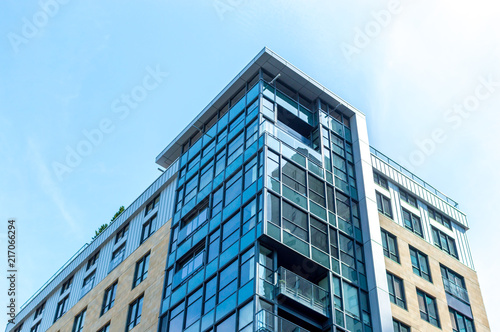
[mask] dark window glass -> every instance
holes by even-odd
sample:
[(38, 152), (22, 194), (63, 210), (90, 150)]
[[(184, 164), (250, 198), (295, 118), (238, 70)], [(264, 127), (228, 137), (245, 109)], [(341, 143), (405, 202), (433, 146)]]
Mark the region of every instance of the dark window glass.
[(99, 256), (99, 252), (98, 252), (92, 256), (87, 262), (86, 270), (88, 271), (89, 269), (95, 265), (98, 260)]
[(424, 254), (416, 249), (412, 247), (409, 248), (410, 252), (411, 260), (412, 264), (413, 272), (418, 275), (430, 282), (432, 282), (429, 265), (427, 255)]
[(126, 237), (128, 235), (129, 225), (128, 223), (120, 229), (117, 233), (115, 239), (115, 243), (118, 243), (121, 239)]
[(146, 240), (154, 233), (155, 227), (156, 215), (154, 216), (143, 224), (142, 228), (141, 239), (141, 243), (142, 243)]
[(222, 227), (222, 251), (224, 251), (237, 241), (239, 239), (240, 231), (239, 233), (240, 225), (240, 213), (238, 213), (225, 223)]
[(433, 209), (428, 207), (428, 209), (429, 217), (434, 220), (438, 222), (446, 227), (450, 229), (452, 229), (450, 220), (439, 213)]
[[(41, 322), (39, 322), (35, 324), (30, 330), (30, 332), (39, 332), (40, 330), (40, 328)], [(16, 331), (20, 331), (20, 329), (16, 329)]]
[(127, 319), (127, 331), (129, 331), (140, 323), (142, 313), (143, 299), (143, 295), (142, 295), (129, 305), (129, 309)]
[(80, 332), (83, 330), (86, 312), (86, 309), (85, 309), (76, 316), (75, 317), (72, 332)]
[(384, 214), (389, 217), (392, 218), (392, 211), (390, 199), (380, 193), (376, 192), (376, 194), (377, 206), (380, 213)]
[(382, 229), (381, 230), (382, 240), (384, 255), (389, 258), (399, 263), (399, 258), (397, 246), (397, 240), (395, 236)]
[(388, 183), (386, 179), (381, 175), (378, 173), (374, 172), (374, 179), (375, 183), (381, 186), (386, 189), (388, 189)]
[(40, 316), (43, 314), (45, 306), (45, 302), (43, 302), (36, 310), (35, 312), (34, 319), (35, 320)]
[(232, 315), (219, 324), (218, 324), (216, 328), (216, 332), (234, 332), (236, 328), (236, 314), (234, 314)]
[(309, 174), (308, 181), (309, 179), (309, 198), (311, 199), (318, 204), (322, 206), (325, 206), (325, 193), (324, 182)]
[(417, 202), (416, 198), (402, 189), (400, 189), (400, 195), (401, 199), (413, 206), (416, 207), (417, 207)]
[(306, 172), (292, 163), (284, 159), (283, 160), (283, 165), (282, 169), (283, 179), (283, 183), (294, 190), (304, 195), (306, 194)]
[(475, 330), (473, 320), (459, 312), (451, 308), (449, 308), (449, 312), (452, 325), (452, 328), (453, 332), (475, 332)]
[(280, 224), (280, 199), (276, 196), (273, 195), (269, 193), (267, 193), (267, 220), (279, 226)]
[(420, 218), (414, 214), (404, 209), (403, 210), (403, 219), (405, 227), (421, 237), (423, 237), (423, 235), (421, 223)]
[(349, 197), (343, 194), (338, 191), (336, 191), (337, 211), (337, 215), (343, 219), (347, 221), (351, 221), (350, 204), (350, 202)]
[(406, 309), (406, 306), (404, 290), (403, 280), (396, 276), (388, 272), (387, 273), (387, 279), (389, 291), (390, 298), (391, 302), (397, 305), (402, 308)]
[(441, 273), (445, 290), (448, 293), (464, 302), (469, 303), (468, 291), (467, 292), (464, 278), (460, 275), (447, 267), (443, 265), (440, 265)]
[(338, 245), (338, 239), (337, 232), (334, 228), (330, 228), (330, 255), (338, 259), (339, 258)]
[(104, 297), (102, 306), (101, 311), (101, 315), (102, 315), (107, 312), (107, 311), (113, 307), (115, 300), (116, 292), (118, 281), (116, 281), (116, 282), (106, 289), (104, 293)]
[(157, 206), (158, 206), (160, 200), (160, 196), (158, 195), (146, 206), (145, 215), (146, 215), (150, 212)]
[(210, 241), (208, 251), (208, 262), (210, 262), (214, 259), (217, 258), (220, 252), (220, 230), (217, 230), (214, 234), (210, 235)]
[(72, 285), (73, 277), (72, 275), (71, 277), (66, 280), (63, 284), (61, 289), (61, 293), (59, 294), (62, 294), (69, 289), (70, 289), (71, 285)]
[(99, 328), (98, 332), (109, 332), (110, 330), (110, 323), (108, 323), (100, 329)]
[(207, 313), (215, 307), (216, 301), (217, 280), (216, 276), (206, 283), (205, 288), (205, 296), (204, 311), (205, 315)]
[(409, 326), (400, 322), (396, 320), (393, 320), (393, 322), (394, 332), (409, 332), (411, 331)]
[(283, 228), (287, 231), (308, 242), (308, 231), (307, 214), (303, 212), (299, 209), (283, 201)]
[(57, 305), (56, 310), (54, 321), (54, 322), (56, 321), (67, 311), (68, 303), (69, 296), (66, 296), (65, 298), (60, 301)]
[(328, 252), (328, 242), (327, 229), (328, 229), (327, 225), (314, 218), (311, 218), (311, 244), (320, 249), (326, 252)]
[(437, 327), (441, 327), (440, 326), (436, 302), (436, 299), (425, 293), (417, 289), (417, 294), (419, 306), (420, 314), (421, 318), (426, 321)]
[(144, 280), (146, 279), (148, 272), (149, 265), (150, 253), (148, 253), (140, 259), (136, 264), (134, 281), (133, 283), (133, 287), (135, 287), (139, 284)]
[(435, 245), (439, 248), (452, 256), (456, 258), (458, 258), (458, 256), (454, 239), (440, 230), (434, 227), (432, 227), (432, 232), (434, 245)]
[(242, 181), (241, 172), (239, 172), (239, 173), (235, 175), (230, 179), (228, 180), (226, 184), (225, 199), (225, 206), (229, 205), (233, 200), (241, 194), (242, 190)]

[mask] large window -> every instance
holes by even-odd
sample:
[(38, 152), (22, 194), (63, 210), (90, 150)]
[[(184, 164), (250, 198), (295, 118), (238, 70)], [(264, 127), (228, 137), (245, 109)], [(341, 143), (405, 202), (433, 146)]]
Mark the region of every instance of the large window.
[(470, 318), (451, 308), (449, 308), (450, 317), (452, 326), (453, 332), (474, 332), (475, 330), (473, 320)]
[(436, 300), (435, 298), (418, 289), (417, 290), (417, 294), (419, 306), (420, 314), (421, 318), (426, 321), (437, 327), (440, 327), (439, 317), (438, 314)]
[(155, 229), (156, 214), (154, 216), (145, 222), (142, 227), (141, 238), (141, 244), (146, 240), (154, 233)]
[(432, 233), (434, 245), (435, 245), (439, 248), (452, 256), (456, 258), (458, 258), (458, 256), (454, 239), (440, 230), (434, 227), (432, 227)]
[(222, 302), (231, 295), (237, 290), (238, 265), (238, 260), (236, 260), (227, 267), (221, 271), (219, 276), (218, 299), (218, 303)]
[(401, 199), (406, 202), (415, 207), (417, 207), (417, 202), (416, 198), (407, 192), (400, 188), (400, 191), (399, 189)]
[(383, 229), (381, 229), (382, 242), (383, 246), (384, 255), (389, 258), (399, 263), (399, 259), (397, 242), (397, 238), (393, 235)]
[(107, 311), (113, 307), (115, 300), (116, 292), (118, 281), (114, 283), (109, 287), (105, 290), (104, 295), (103, 302), (101, 310), (101, 315), (102, 315), (107, 312)]
[(413, 272), (418, 275), (430, 282), (432, 282), (431, 274), (429, 266), (428, 258), (429, 257), (418, 250), (412, 247), (409, 248), (410, 253)]
[(304, 195), (306, 194), (306, 172), (285, 159), (283, 159), (283, 165), (282, 169), (283, 179), (283, 183), (294, 190)]
[(438, 222), (448, 228), (451, 229), (451, 223), (449, 219), (445, 217), (444, 216), (433, 209), (429, 207), (428, 208), (428, 213), (430, 218)]
[(225, 206), (229, 205), (229, 203), (230, 203), (240, 195), (242, 191), (242, 172), (240, 171), (232, 177), (226, 182), (225, 199)]
[(204, 264), (204, 255), (205, 251), (204, 248), (204, 244), (192, 250), (192, 251), (181, 260), (178, 262), (177, 275), (176, 282), (177, 284), (190, 275)]
[(309, 174), (308, 178), (309, 184), (309, 198), (318, 204), (323, 207), (325, 207), (325, 193), (324, 182)]
[(127, 331), (129, 331), (140, 323), (142, 313), (143, 299), (143, 295), (140, 296), (140, 297), (135, 300), (129, 305), (129, 309), (127, 319)]
[(81, 312), (76, 316), (75, 317), (72, 332), (81, 332), (83, 329), (85, 320), (86, 310), (85, 308), (82, 312)]
[(68, 307), (69, 295), (65, 297), (57, 304), (56, 311), (54, 321), (54, 322), (56, 321), (67, 311)]
[(202, 301), (203, 289), (202, 287), (195, 292), (187, 298), (187, 302), (185, 322), (185, 328), (189, 327), (195, 322), (201, 318), (203, 299)]
[(378, 173), (374, 172), (374, 179), (375, 183), (384, 188), (388, 190), (388, 183), (386, 179), (381, 175)]
[(136, 264), (134, 280), (133, 285), (134, 288), (144, 280), (146, 279), (148, 272), (150, 253), (148, 253), (140, 259)]
[(307, 214), (303, 212), (299, 209), (290, 204), (283, 202), (283, 229), (287, 231), (305, 241), (308, 241), (308, 229)]
[(409, 332), (411, 331), (410, 327), (405, 324), (404, 324), (399, 321), (393, 319), (393, 324), (394, 332)]
[(420, 218), (414, 214), (404, 209), (403, 210), (403, 218), (404, 226), (416, 234), (422, 237), (423, 237), (423, 235), (421, 223)]
[(404, 290), (403, 280), (396, 276), (388, 272), (387, 273), (387, 279), (389, 291), (390, 298), (391, 302), (397, 305), (402, 308), (406, 309), (406, 306)]
[(391, 203), (390, 199), (380, 193), (376, 192), (376, 196), (378, 211), (383, 214), (391, 218), (392, 218), (392, 212)]
[(160, 200), (160, 196), (158, 195), (146, 206), (145, 215), (146, 215), (150, 212), (158, 205)]
[(224, 223), (222, 227), (222, 240), (221, 251), (225, 251), (228, 248), (238, 240), (240, 236), (240, 223), (241, 215), (242, 214), (238, 213)]
[(446, 292), (467, 303), (469, 303), (468, 293), (466, 289), (465, 281), (463, 277), (454, 271), (443, 265), (440, 265), (441, 273), (445, 290)]
[(117, 249), (113, 252), (111, 261), (110, 263), (109, 272), (112, 270), (123, 261), (125, 254), (125, 250), (126, 246), (124, 242), (118, 249)]
[(324, 223), (312, 217), (311, 220), (311, 244), (316, 247), (328, 253), (328, 236), (327, 234), (328, 226)]

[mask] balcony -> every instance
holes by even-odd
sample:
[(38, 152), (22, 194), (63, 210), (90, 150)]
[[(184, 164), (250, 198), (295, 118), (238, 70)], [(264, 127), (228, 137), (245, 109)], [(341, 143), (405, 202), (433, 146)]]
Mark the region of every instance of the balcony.
[(328, 306), (329, 302), (329, 293), (328, 291), (313, 283), (282, 267), (278, 268), (278, 276), (279, 274), (278, 282), (276, 287), (277, 295), (285, 296), (327, 317), (329, 316)]
[(459, 286), (445, 278), (443, 278), (443, 282), (445, 291), (453, 296), (466, 303), (469, 304), (469, 299), (467, 290)]
[(266, 310), (260, 310), (256, 315), (256, 332), (309, 332), (309, 331), (301, 327)]

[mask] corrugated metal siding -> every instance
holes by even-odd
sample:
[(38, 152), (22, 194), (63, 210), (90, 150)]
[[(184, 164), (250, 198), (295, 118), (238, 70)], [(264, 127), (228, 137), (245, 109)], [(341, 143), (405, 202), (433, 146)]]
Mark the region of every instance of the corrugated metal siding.
[[(100, 249), (99, 259), (97, 263), (94, 287), (108, 275), (110, 262), (114, 248), (115, 250), (114, 236), (121, 226), (129, 222), (129, 230), (126, 241), (126, 246), (124, 259), (139, 247), (143, 223), (156, 214), (155, 231), (165, 224), (173, 215), (174, 202), (178, 167), (178, 162), (175, 162), (149, 187), (97, 238), (92, 242), (77, 256), (30, 302), (18, 313), (16, 321), (24, 321), (22, 332), (29, 332), (32, 326), (34, 311), (42, 302), (46, 300), (40, 331), (46, 331), (53, 323), (58, 302), (62, 299), (60, 295), (60, 286), (68, 276), (73, 275), (73, 280), (70, 290), (68, 310), (80, 300), (83, 281), (86, 275), (86, 260)], [(160, 194), (160, 201), (157, 207), (144, 217), (146, 203), (158, 194)], [(8, 324), (5, 331), (9, 331), (13, 328), (13, 324)], [(25, 319), (29, 315), (31, 316)]]

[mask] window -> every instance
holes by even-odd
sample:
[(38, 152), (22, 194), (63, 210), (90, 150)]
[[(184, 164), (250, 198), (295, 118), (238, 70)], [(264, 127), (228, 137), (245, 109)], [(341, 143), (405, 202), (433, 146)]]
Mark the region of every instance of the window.
[(82, 288), (80, 296), (82, 297), (88, 293), (93, 287), (96, 273), (94, 271), (86, 277), (84, 279)]
[(416, 198), (407, 192), (400, 188), (400, 191), (399, 189), (401, 199), (406, 202), (415, 207), (417, 207), (417, 202)]
[(217, 277), (214, 277), (205, 284), (205, 299), (203, 312), (205, 314), (212, 310), (215, 306), (216, 302), (217, 280)]
[(453, 331), (456, 332), (473, 332), (475, 331), (474, 327), (473, 320), (466, 316), (451, 308), (449, 308), (449, 312)]
[(143, 301), (143, 295), (142, 295), (129, 305), (129, 309), (127, 319), (127, 331), (129, 331), (140, 323), (142, 311)]
[(41, 323), (39, 322), (35, 324), (30, 330), (30, 332), (39, 332)]
[(229, 203), (230, 203), (240, 195), (242, 191), (242, 172), (240, 171), (231, 178), (226, 182), (225, 201), (225, 206), (229, 205)]
[(160, 195), (158, 195), (146, 206), (145, 215), (146, 215), (154, 209), (159, 203), (160, 199)]
[(383, 229), (381, 229), (382, 240), (384, 255), (389, 258), (399, 263), (399, 259), (397, 243), (397, 238)]
[(216, 332), (228, 332), (235, 331), (236, 327), (237, 320), (236, 319), (236, 314), (232, 314), (232, 315), (217, 325)]
[(395, 304), (404, 309), (406, 309), (403, 280), (396, 276), (388, 272), (387, 273), (387, 279), (389, 291), (390, 298), (391, 302)]
[(240, 231), (240, 213), (239, 212), (222, 225), (222, 242), (221, 251), (224, 251), (237, 241), (239, 239)]
[(110, 264), (109, 272), (112, 270), (123, 261), (125, 252), (125, 243), (113, 252), (112, 257)]
[(328, 226), (324, 223), (314, 218), (311, 218), (311, 244), (327, 253), (328, 253), (328, 239), (327, 232)]
[(119, 242), (121, 239), (126, 237), (128, 233), (129, 228), (129, 224), (128, 223), (120, 229), (117, 233), (115, 239), (115, 244)]
[(133, 288), (137, 286), (139, 284), (144, 280), (146, 279), (148, 272), (149, 263), (150, 253), (148, 253), (140, 259), (136, 264), (134, 280), (133, 284)]
[(62, 294), (68, 290), (70, 289), (72, 283), (73, 277), (72, 275), (71, 277), (66, 280), (63, 284), (61, 289), (61, 293), (59, 294)]
[(213, 163), (210, 163), (203, 168), (202, 168), (200, 177), (200, 181), (199, 186), (200, 190), (203, 189), (212, 181), (214, 172), (214, 167)]
[(100, 332), (109, 332), (110, 330), (110, 323), (108, 322), (107, 324), (97, 331)]
[(68, 295), (60, 301), (57, 305), (54, 321), (54, 322), (56, 321), (67, 311), (69, 295)]
[(324, 182), (309, 174), (308, 178), (309, 186), (309, 198), (311, 199), (318, 204), (323, 207), (325, 207), (325, 191)]
[(403, 218), (404, 226), (416, 234), (422, 237), (423, 237), (423, 235), (421, 223), (420, 218), (414, 214), (404, 209), (403, 210)]
[(22, 323), (13, 331), (16, 332), (21, 332), (21, 331), (23, 327), (23, 323)]
[(185, 316), (186, 314), (185, 321), (185, 328), (190, 327), (194, 323), (201, 318), (202, 306), (203, 302), (202, 298), (203, 292), (203, 288), (201, 288), (193, 294), (187, 298), (187, 306)]
[(305, 241), (308, 241), (308, 229), (307, 214), (295, 207), (290, 204), (283, 202), (283, 229), (287, 231)]
[(384, 188), (388, 190), (388, 183), (386, 179), (378, 173), (374, 172), (374, 179), (375, 183)]
[(244, 184), (244, 189), (246, 189), (257, 180), (258, 174), (258, 168), (257, 157), (254, 157), (252, 160), (245, 165)]
[(338, 242), (338, 238), (337, 231), (333, 228), (330, 227), (330, 255), (331, 255), (337, 259), (339, 259)]
[(99, 256), (99, 252), (98, 252), (95, 254), (88, 260), (86, 268), (87, 271), (95, 265), (98, 260)]
[(35, 320), (40, 316), (43, 314), (45, 305), (45, 302), (43, 302), (36, 310), (35, 312), (34, 319)]
[(86, 312), (86, 309), (85, 309), (76, 316), (75, 317), (72, 332), (80, 332), (83, 330)]
[(181, 242), (208, 220), (208, 208), (207, 204), (203, 204), (201, 207), (197, 209), (182, 221), (181, 226), (182, 227), (179, 232), (178, 240)]
[(451, 229), (451, 223), (449, 219), (445, 217), (441, 214), (437, 212), (433, 209), (432, 208), (428, 207), (428, 213), (430, 218), (438, 222), (448, 228)]
[(441, 327), (440, 326), (436, 302), (436, 299), (418, 289), (417, 290), (417, 294), (421, 318), (426, 321), (437, 327)]
[(394, 332), (411, 332), (410, 327), (398, 321), (393, 319), (393, 326)]
[(376, 192), (376, 196), (378, 211), (383, 214), (391, 218), (392, 218), (392, 212), (391, 203), (390, 199), (380, 193)]
[(458, 256), (455, 243), (455, 240), (448, 235), (434, 227), (432, 227), (432, 233), (434, 245), (435, 245), (442, 250), (454, 257), (458, 259)]
[(306, 196), (306, 172), (285, 159), (283, 159), (282, 173), (283, 175), (283, 183), (294, 190)]
[(102, 315), (112, 308), (114, 304), (116, 293), (116, 292), (118, 281), (117, 281), (105, 290), (103, 302), (101, 311), (101, 315)]
[(218, 299), (218, 303), (222, 302), (231, 295), (237, 290), (238, 265), (238, 260), (236, 260), (227, 267), (221, 271), (219, 276)]
[(154, 216), (144, 223), (142, 227), (141, 240), (141, 244), (146, 240), (154, 233), (155, 229), (156, 214)]
[(440, 265), (441, 273), (444, 287), (446, 292), (463, 301), (469, 303), (468, 293), (467, 292), (464, 278), (460, 275), (452, 270), (443, 265)]
[(338, 191), (336, 191), (337, 211), (337, 215), (343, 219), (347, 221), (351, 221), (350, 198)]
[(205, 252), (204, 247), (204, 243), (203, 245), (191, 251), (191, 253), (185, 256), (178, 264), (178, 269), (177, 269), (179, 281), (181, 281), (190, 275), (200, 267), (203, 265), (204, 259), (204, 254)]
[(424, 254), (418, 250), (412, 247), (409, 248), (410, 251), (411, 261), (413, 269), (413, 272), (418, 275), (430, 282), (432, 282), (428, 260), (428, 256)]

